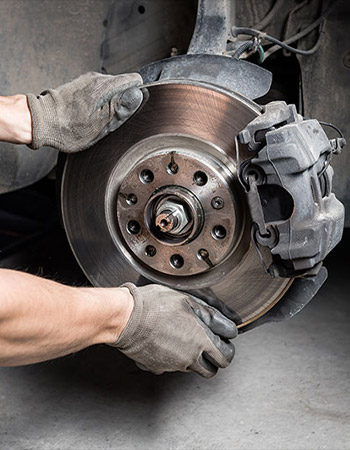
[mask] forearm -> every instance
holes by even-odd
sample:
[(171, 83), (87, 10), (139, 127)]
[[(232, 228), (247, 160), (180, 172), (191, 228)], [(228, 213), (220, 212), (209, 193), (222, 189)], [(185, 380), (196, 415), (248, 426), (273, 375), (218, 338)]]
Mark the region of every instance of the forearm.
[(74, 288), (27, 274), (10, 270), (0, 269), (0, 283), (1, 287), (0, 302), (0, 366), (10, 366), (28, 364), (46, 360), (72, 353), (94, 344), (103, 343), (114, 343), (125, 326), (133, 308), (133, 300), (128, 290), (124, 288)]
[(9, 142), (17, 144), (30, 144), (32, 141), (32, 123), (31, 116), (27, 101), (27, 97), (24, 95), (16, 95), (12, 96), (0, 96), (0, 141)]

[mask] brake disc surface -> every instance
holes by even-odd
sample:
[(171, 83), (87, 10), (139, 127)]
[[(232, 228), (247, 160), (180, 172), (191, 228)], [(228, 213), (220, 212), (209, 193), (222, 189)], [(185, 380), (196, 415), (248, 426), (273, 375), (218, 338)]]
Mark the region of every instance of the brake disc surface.
[[(234, 137), (260, 112), (256, 104), (242, 97), (204, 84), (183, 82), (168, 82), (148, 86), (149, 98), (138, 112), (126, 124), (85, 152), (70, 155), (67, 159), (62, 180), (61, 202), (64, 226), (73, 251), (85, 274), (95, 286), (117, 286), (128, 281), (139, 285), (154, 282), (190, 292), (206, 299), (221, 299), (235, 314), (237, 323), (242, 326), (260, 317), (278, 301), (289, 287), (291, 280), (270, 278), (264, 271), (250, 237), (250, 220), (244, 194), (238, 181), (236, 172), (237, 156)], [(246, 159), (252, 155), (241, 149), (239, 158)]]

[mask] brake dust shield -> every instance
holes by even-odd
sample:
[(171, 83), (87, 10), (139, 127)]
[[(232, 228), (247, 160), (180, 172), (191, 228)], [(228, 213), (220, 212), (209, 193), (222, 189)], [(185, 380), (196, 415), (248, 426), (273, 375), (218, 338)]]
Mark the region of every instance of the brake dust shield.
[[(265, 273), (250, 237), (251, 224), (244, 193), (236, 176), (237, 152), (235, 146), (235, 137), (259, 112), (258, 106), (246, 98), (204, 84), (185, 82), (164, 82), (148, 86), (149, 97), (140, 109), (126, 124), (85, 152), (69, 155), (63, 173), (61, 199), (64, 226), (73, 251), (84, 272), (94, 286), (117, 286), (127, 281), (140, 285), (154, 282), (190, 292), (204, 299), (220, 299), (233, 311), (238, 325), (242, 327), (264, 314), (282, 297), (292, 281), (272, 278)], [(244, 149), (239, 150), (241, 161), (252, 156)]]

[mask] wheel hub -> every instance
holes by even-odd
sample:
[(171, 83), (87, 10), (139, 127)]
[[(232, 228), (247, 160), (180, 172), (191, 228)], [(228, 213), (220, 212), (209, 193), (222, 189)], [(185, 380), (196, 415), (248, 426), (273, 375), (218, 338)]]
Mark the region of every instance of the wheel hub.
[[(119, 188), (117, 206), (117, 223), (128, 250), (138, 259), (154, 270), (174, 276), (198, 274), (210, 270), (219, 265), (233, 248), (239, 237), (236, 232), (236, 212), (238, 205), (233, 189), (233, 173), (223, 173), (220, 161), (205, 153), (211, 149), (210, 145), (188, 137), (178, 137), (165, 136), (153, 138), (151, 144), (152, 150), (149, 155), (130, 168)], [(177, 165), (176, 173), (168, 170), (169, 163)], [(182, 264), (173, 264), (175, 254)], [(129, 197), (137, 198), (136, 202), (130, 204)], [(200, 257), (200, 250), (205, 251), (206, 257)], [(198, 148), (193, 152), (189, 147)], [(143, 177), (147, 173), (147, 180)]]

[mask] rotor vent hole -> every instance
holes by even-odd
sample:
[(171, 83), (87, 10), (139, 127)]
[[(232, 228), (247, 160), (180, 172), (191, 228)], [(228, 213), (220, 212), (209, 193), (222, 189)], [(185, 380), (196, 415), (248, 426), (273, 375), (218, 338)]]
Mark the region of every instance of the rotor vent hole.
[(144, 14), (145, 12), (145, 7), (143, 5), (139, 5), (138, 7), (138, 11), (140, 14)]
[(194, 173), (193, 180), (195, 184), (199, 186), (203, 186), (208, 182), (208, 178), (206, 174), (202, 171), (198, 171)]
[(143, 183), (147, 184), (152, 183), (154, 179), (154, 175), (152, 171), (148, 169), (145, 169), (141, 171), (140, 175), (140, 179)]

